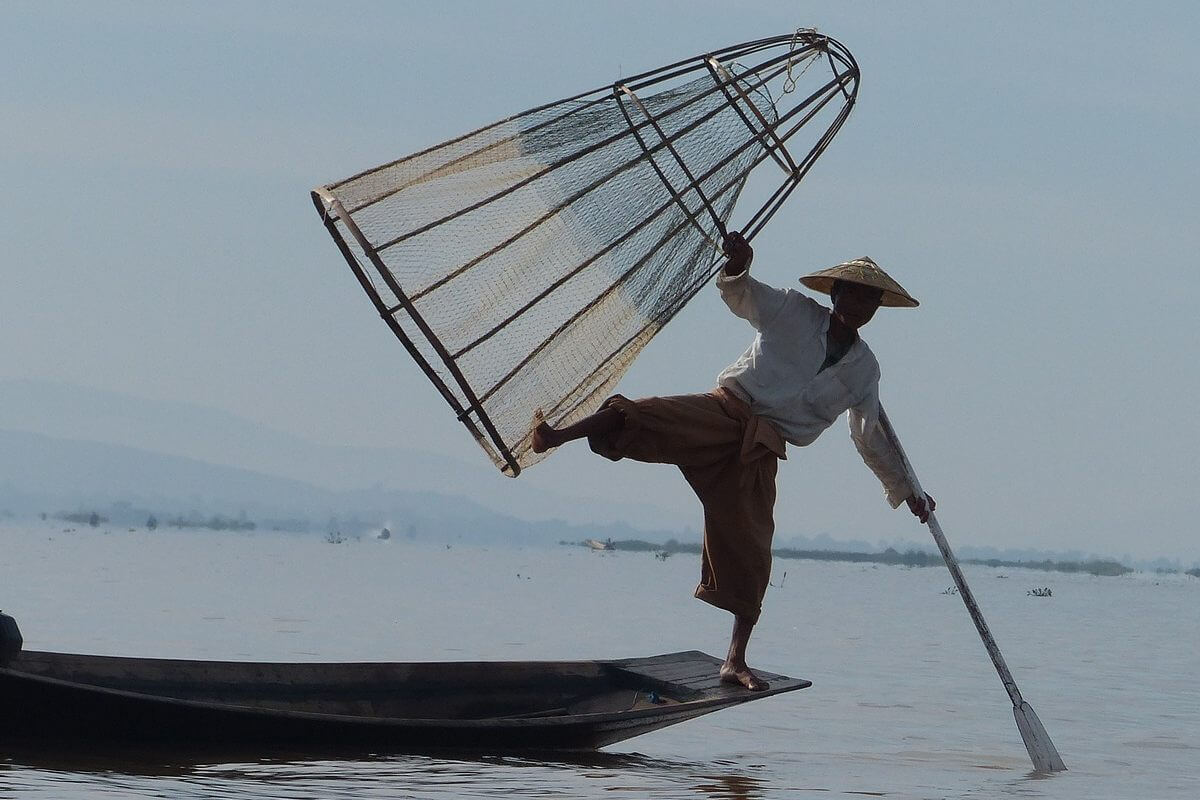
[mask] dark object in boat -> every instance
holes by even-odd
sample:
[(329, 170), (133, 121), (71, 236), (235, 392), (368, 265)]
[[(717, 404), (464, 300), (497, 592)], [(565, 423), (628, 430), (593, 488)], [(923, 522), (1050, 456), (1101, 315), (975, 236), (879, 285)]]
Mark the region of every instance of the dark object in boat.
[(23, 645), (23, 640), (18, 627), (14, 618), (0, 611), (0, 664), (4, 663), (19, 653)]
[(754, 692), (718, 682), (719, 659), (694, 651), (644, 658), (606, 661), (397, 663), (248, 663), (126, 658), (24, 651), (15, 654), (0, 670), (0, 742), (30, 749), (44, 743), (183, 747), (206, 746), (307, 749), (346, 748), (375, 752), (465, 749), (504, 752), (526, 749), (584, 750), (597, 748), (727, 707), (812, 685), (809, 681), (761, 672), (771, 685), (766, 692)]

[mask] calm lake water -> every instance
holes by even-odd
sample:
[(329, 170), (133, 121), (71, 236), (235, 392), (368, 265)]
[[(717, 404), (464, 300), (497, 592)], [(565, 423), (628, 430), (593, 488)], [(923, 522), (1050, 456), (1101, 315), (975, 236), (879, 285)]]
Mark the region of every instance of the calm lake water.
[[(1194, 798), (1200, 796), (1200, 579), (1142, 574), (1113, 578), (971, 567), (966, 574), (1015, 676), (1054, 740), (1071, 771), (1049, 777), (1033, 775), (1002, 687), (943, 568), (911, 568), (779, 560), (750, 654), (752, 665), (813, 680), (813, 688), (751, 703), (615, 745), (593, 756), (547, 761), (489, 755), (458, 759), (400, 755), (352, 760), (244, 756), (231, 762), (193, 763), (149, 755), (133, 759), (0, 753), (0, 798), (455, 798), (470, 797), (739, 798)], [(690, 598), (698, 573), (698, 557), (679, 554), (660, 562), (648, 553), (596, 553), (577, 548), (510, 549), (366, 539), (332, 544), (312, 535), (106, 530), (42, 524), (0, 527), (0, 607), (17, 618), (29, 649), (175, 658), (304, 661), (406, 661), (618, 658), (690, 649), (722, 654), (731, 617)], [(1029, 589), (1047, 586), (1050, 598), (1028, 596)]]

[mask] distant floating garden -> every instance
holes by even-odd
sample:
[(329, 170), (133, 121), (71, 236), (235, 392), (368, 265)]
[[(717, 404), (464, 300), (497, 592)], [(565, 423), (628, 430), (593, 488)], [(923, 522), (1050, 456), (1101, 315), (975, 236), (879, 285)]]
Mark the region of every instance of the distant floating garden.
[[(923, 567), (940, 566), (944, 564), (940, 554), (914, 549), (901, 552), (891, 547), (876, 553), (860, 552), (779, 548), (772, 551), (775, 557), (785, 559), (829, 561)], [(1093, 559), (1078, 561), (1045, 559), (1041, 560), (959, 559), (961, 563), (993, 567), (1036, 569), (1049, 572), (1082, 573), (1100, 576), (1119, 576), (1135, 571), (1115, 560)], [(652, 552), (658, 560), (664, 560), (674, 553), (700, 554), (702, 545), (697, 542), (682, 542), (672, 539), (663, 544), (634, 539), (610, 540), (606, 549), (634, 552)], [(1200, 567), (1187, 572), (1200, 578)]]

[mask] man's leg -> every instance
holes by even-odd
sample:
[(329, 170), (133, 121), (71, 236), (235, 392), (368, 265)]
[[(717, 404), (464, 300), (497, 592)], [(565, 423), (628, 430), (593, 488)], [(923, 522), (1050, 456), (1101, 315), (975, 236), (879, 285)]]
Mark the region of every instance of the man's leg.
[(700, 584), (695, 592), (697, 598), (734, 614), (733, 630), (726, 659), (720, 670), (720, 680), (760, 691), (769, 687), (747, 665), (747, 645), (761, 609), (771, 570), (771, 546), (774, 529), (773, 513), (778, 454), (771, 450), (748, 462), (740, 454), (706, 468), (687, 468), (682, 471), (704, 504), (705, 522)]
[[(540, 453), (578, 438), (591, 438), (593, 451), (615, 460), (626, 456), (641, 461), (677, 464), (705, 505), (705, 552), (702, 567), (702, 584), (714, 584), (707, 592), (698, 591), (696, 596), (735, 613), (735, 622), (727, 658), (720, 670), (721, 680), (758, 691), (769, 687), (746, 666), (746, 651), (769, 575), (775, 471), (779, 453), (765, 453), (753, 468), (757, 477), (745, 487), (740, 479), (741, 460), (740, 447), (745, 434), (744, 421), (730, 415), (715, 394), (645, 399), (634, 403), (617, 395), (609, 399), (601, 410), (573, 425), (557, 429), (543, 422), (533, 431), (531, 448)], [(716, 583), (703, 575), (712, 575), (709, 549), (714, 544), (727, 568), (722, 571), (735, 591), (731, 594), (713, 591)], [(640, 434), (626, 442), (605, 441), (617, 439), (628, 424)], [(727, 533), (719, 542), (709, 541), (710, 522)], [(738, 534), (727, 542), (728, 532)], [(733, 475), (726, 470), (737, 464)], [(748, 488), (754, 497), (746, 497)]]
[(555, 429), (545, 422), (540, 423), (533, 432), (531, 447), (535, 453), (542, 453), (573, 440), (595, 436), (604, 436), (614, 432), (622, 426), (624, 421), (623, 415), (617, 408), (606, 407), (574, 424), (560, 429)]
[(756, 676), (747, 665), (746, 658), (747, 645), (755, 623), (748, 617), (736, 615), (730, 644), (726, 660), (720, 669), (720, 680), (727, 683), (739, 684), (753, 691), (761, 691), (769, 688), (769, 684)]

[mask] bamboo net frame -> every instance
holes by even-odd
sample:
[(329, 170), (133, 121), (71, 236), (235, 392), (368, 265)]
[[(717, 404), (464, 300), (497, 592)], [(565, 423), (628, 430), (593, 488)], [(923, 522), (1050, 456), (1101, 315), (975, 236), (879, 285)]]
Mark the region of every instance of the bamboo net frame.
[[(462, 422), (501, 470), (512, 477), (541, 458), (529, 448), (535, 410), (554, 425), (570, 424), (595, 410), (644, 346), (713, 276), (722, 262), (719, 245), (749, 174), (769, 158), (784, 175), (766, 201), (738, 226), (749, 241), (762, 230), (823, 153), (855, 105), (859, 79), (858, 63), (842, 44), (810, 29), (716, 50), (517, 114), (454, 139), (313, 190), (312, 199), (329, 233), (378, 312)], [(797, 159), (786, 144), (802, 129), (817, 131)]]

